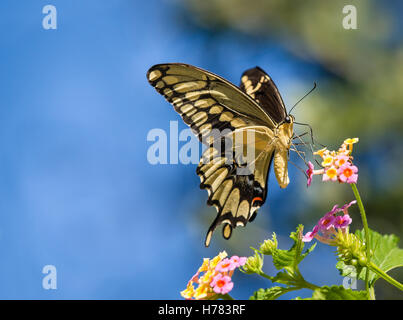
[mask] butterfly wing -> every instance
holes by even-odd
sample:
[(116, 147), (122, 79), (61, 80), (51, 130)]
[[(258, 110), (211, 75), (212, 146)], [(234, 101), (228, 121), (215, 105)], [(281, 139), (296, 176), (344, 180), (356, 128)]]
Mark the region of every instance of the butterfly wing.
[(257, 102), (261, 107), (270, 117), (275, 123), (281, 123), (287, 115), (287, 112), (283, 101), (278, 89), (273, 81), (265, 71), (258, 67), (256, 67), (246, 71), (242, 74), (240, 88)]
[(147, 73), (147, 77), (151, 85), (173, 105), (175, 110), (180, 114), (186, 124), (188, 124), (201, 141), (214, 129), (222, 130), (227, 128), (232, 130), (252, 123), (257, 124), (265, 125), (272, 129), (275, 125), (271, 119), (264, 111), (251, 97), (240, 91), (238, 87), (218, 76), (205, 70), (185, 64), (174, 63), (172, 64), (161, 64), (151, 67)]
[[(220, 143), (214, 143), (204, 152), (197, 170), (201, 180), (200, 188), (207, 189), (209, 196), (207, 203), (214, 206), (217, 210), (217, 216), (209, 228), (205, 241), (205, 246), (209, 245), (213, 233), (217, 226), (223, 224), (223, 237), (229, 239), (234, 228), (238, 226), (245, 226), (248, 221), (252, 221), (255, 217), (258, 209), (265, 202), (267, 193), (267, 180), (274, 153), (273, 132), (266, 127), (251, 126), (235, 130), (222, 137)], [(243, 162), (245, 153), (251, 159)]]
[[(210, 227), (207, 234), (205, 244), (209, 245), (213, 231), (218, 225), (224, 224), (223, 235), (227, 240), (236, 226), (244, 226), (248, 221), (252, 221), (256, 215), (257, 209), (265, 202), (267, 191), (267, 176), (274, 152), (273, 137), (273, 129), (276, 125), (269, 114), (250, 96), (241, 91), (237, 86), (214, 74), (196, 67), (184, 64), (160, 64), (152, 67), (147, 73), (147, 77), (151, 85), (170, 102), (203, 143), (208, 146), (196, 171), (201, 179), (201, 189), (207, 189), (209, 195), (208, 204), (215, 206), (218, 212), (216, 218)], [(255, 150), (254, 160), (246, 169), (239, 155), (244, 148), (253, 146)], [(236, 134), (246, 135), (254, 133), (254, 139), (238, 143), (235, 138)], [(229, 147), (224, 144), (228, 140), (232, 141)], [(219, 134), (213, 133), (213, 129), (219, 129)]]

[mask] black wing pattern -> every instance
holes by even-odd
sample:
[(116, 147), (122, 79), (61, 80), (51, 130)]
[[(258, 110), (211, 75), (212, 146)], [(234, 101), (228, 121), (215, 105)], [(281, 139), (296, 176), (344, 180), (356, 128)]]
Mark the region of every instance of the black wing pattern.
[(274, 82), (265, 71), (263, 71), (260, 67), (256, 67), (247, 70), (242, 74), (240, 88), (255, 100), (270, 117), (273, 120), (278, 124), (282, 122), (288, 114), (281, 96)]
[[(201, 178), (201, 187), (209, 192), (208, 204), (216, 207), (218, 213), (207, 233), (205, 245), (209, 245), (213, 231), (218, 225), (223, 224), (223, 236), (227, 239), (231, 237), (232, 229), (238, 226), (243, 226), (249, 221), (253, 220), (259, 207), (264, 203), (267, 193), (267, 177), (274, 151), (272, 144), (274, 121), (256, 101), (226, 80), (212, 73), (190, 65), (173, 63), (155, 65), (147, 72), (147, 77), (151, 85), (171, 103), (184, 120), (203, 143), (207, 145), (196, 172)], [(246, 169), (241, 154), (248, 145), (254, 144), (254, 160)], [(249, 141), (247, 137), (252, 130), (254, 134), (254, 139)], [(237, 134), (243, 137), (240, 139), (234, 138)]]

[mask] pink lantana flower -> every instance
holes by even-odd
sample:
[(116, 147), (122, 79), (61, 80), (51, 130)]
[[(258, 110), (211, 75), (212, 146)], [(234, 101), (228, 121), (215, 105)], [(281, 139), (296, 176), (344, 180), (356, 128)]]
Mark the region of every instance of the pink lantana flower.
[(342, 182), (349, 183), (356, 183), (358, 178), (358, 173), (357, 175), (358, 169), (356, 166), (346, 163), (338, 169), (339, 180)]
[(316, 234), (318, 233), (319, 229), (319, 228), (317, 224), (313, 229), (312, 231), (308, 232), (302, 237), (302, 241), (304, 242), (308, 242), (312, 241)]
[(232, 271), (237, 267), (235, 263), (231, 260), (227, 258), (225, 258), (225, 259), (218, 263), (215, 270), (219, 272), (225, 272)]
[(309, 185), (311, 184), (314, 171), (314, 166), (309, 160), (308, 165), (308, 169), (306, 170), (307, 178), (307, 186), (311, 186)]
[(314, 175), (319, 175), (324, 173), (324, 170), (322, 169), (318, 170), (314, 170), (314, 166), (309, 160), (308, 165), (308, 169), (306, 170), (307, 178), (307, 186), (309, 187), (312, 181), (312, 179)]
[(334, 216), (335, 214), (336, 213), (340, 211), (342, 209), (340, 208), (339, 207), (336, 203), (336, 205), (334, 205), (331, 211), (327, 212), (324, 216), (325, 217), (330, 216)]
[(327, 214), (319, 220), (317, 226), (318, 226), (320, 230), (329, 230), (332, 226), (333, 228), (333, 224), (335, 220), (335, 219), (334, 215), (329, 215)]
[(244, 257), (232, 256), (230, 259), (235, 266), (235, 267), (239, 267), (244, 265), (246, 263), (247, 259), (248, 258)]
[(345, 213), (343, 214), (348, 214), (348, 208), (352, 205), (357, 203), (357, 201), (355, 200), (354, 200), (349, 203), (344, 205), (339, 209)]
[(339, 154), (341, 155), (336, 156), (336, 159), (335, 164), (339, 167), (343, 166), (344, 165), (349, 162), (350, 157), (344, 154)]
[[(357, 202), (354, 200), (340, 208), (339, 209), (338, 205), (333, 206), (332, 210), (326, 213), (318, 222), (315, 226), (312, 231), (306, 233), (302, 238), (302, 242), (310, 242), (315, 238), (321, 242), (331, 245), (334, 245), (334, 238), (340, 229), (343, 233), (348, 232), (348, 226), (351, 224), (352, 220), (348, 213), (348, 209), (351, 205)], [(336, 215), (340, 212), (343, 212), (343, 215)]]
[(334, 161), (334, 157), (333, 156), (329, 154), (329, 155), (324, 156), (323, 158), (322, 165), (323, 167), (327, 167), (332, 165)]
[(331, 167), (327, 169), (326, 168), (322, 180), (325, 181), (337, 181), (337, 175), (338, 173), (336, 168), (335, 167)]
[(333, 223), (335, 228), (344, 228), (351, 224), (352, 220), (350, 216), (347, 214), (346, 214), (342, 216), (336, 216)]
[(234, 285), (232, 281), (231, 282), (231, 277), (218, 273), (213, 279), (213, 280), (210, 284), (210, 285), (213, 289), (215, 293), (220, 294), (226, 294), (230, 291), (231, 291)]
[(322, 181), (338, 181), (341, 183), (356, 183), (358, 178), (358, 168), (352, 164), (353, 157), (351, 156), (353, 144), (358, 142), (358, 138), (351, 139), (346, 139), (338, 150), (339, 151), (331, 151), (324, 148), (313, 153), (314, 155), (318, 155), (323, 159), (321, 164), (323, 168), (320, 170), (315, 170), (313, 164), (310, 162), (307, 163), (308, 168), (306, 172), (307, 176), (307, 185), (310, 186), (314, 174), (322, 174)]

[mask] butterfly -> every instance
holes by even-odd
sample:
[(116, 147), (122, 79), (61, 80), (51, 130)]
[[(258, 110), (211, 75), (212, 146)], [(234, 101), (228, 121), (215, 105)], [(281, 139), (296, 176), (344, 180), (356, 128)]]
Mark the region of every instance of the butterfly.
[[(267, 196), (268, 176), (272, 162), (276, 178), (281, 188), (286, 188), (289, 183), (288, 170), (289, 151), (292, 144), (294, 117), (287, 113), (283, 100), (274, 82), (265, 71), (257, 66), (242, 73), (240, 87), (213, 73), (191, 65), (179, 63), (155, 64), (147, 72), (148, 81), (174, 108), (206, 147), (196, 171), (201, 180), (200, 188), (209, 191), (207, 204), (215, 207), (218, 213), (208, 230), (205, 240), (205, 247), (209, 246), (213, 233), (217, 226), (223, 224), (222, 233), (224, 238), (229, 239), (234, 228), (245, 225), (255, 219), (258, 210), (265, 202)], [(246, 161), (244, 156), (249, 146), (252, 151), (252, 161)]]

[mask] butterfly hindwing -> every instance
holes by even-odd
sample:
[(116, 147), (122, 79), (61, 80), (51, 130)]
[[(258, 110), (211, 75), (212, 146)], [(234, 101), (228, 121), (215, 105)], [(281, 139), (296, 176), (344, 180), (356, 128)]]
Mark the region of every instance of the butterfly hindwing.
[[(201, 182), (200, 187), (207, 190), (209, 194), (207, 203), (214, 206), (217, 210), (217, 216), (211, 225), (206, 235), (205, 246), (209, 245), (212, 234), (216, 227), (223, 223), (223, 236), (227, 239), (231, 236), (232, 230), (238, 226), (245, 226), (248, 221), (252, 221), (256, 215), (258, 208), (262, 206), (266, 199), (268, 174), (274, 153), (274, 145), (270, 144), (272, 137), (271, 131), (263, 127), (247, 127), (231, 133), (221, 138), (222, 143), (209, 146), (204, 153), (196, 172), (200, 176)], [(249, 155), (255, 160), (244, 163), (242, 158), (251, 143), (255, 154)], [(236, 135), (245, 137), (239, 139)], [(248, 136), (253, 138), (249, 142)], [(247, 135), (253, 132), (252, 136)]]
[(287, 115), (285, 106), (281, 96), (274, 82), (267, 73), (257, 66), (256, 68), (249, 69), (242, 74), (240, 88), (243, 91), (253, 98), (276, 123), (281, 123)]

